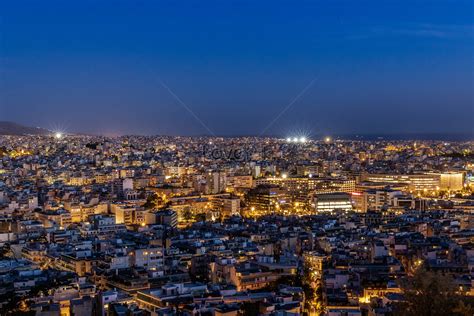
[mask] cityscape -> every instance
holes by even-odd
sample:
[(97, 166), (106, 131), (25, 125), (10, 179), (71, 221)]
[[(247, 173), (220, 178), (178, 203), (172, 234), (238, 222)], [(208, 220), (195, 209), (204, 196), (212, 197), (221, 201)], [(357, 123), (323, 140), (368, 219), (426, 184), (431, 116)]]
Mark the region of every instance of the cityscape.
[(474, 316), (474, 2), (470, 0), (329, 0), (199, 0), (126, 0), (104, 1), (21, 0), (0, 2), (0, 316)]
[[(54, 133), (50, 135), (2, 136), (0, 180), (1, 230), (1, 306), (5, 313), (33, 312), (38, 315), (379, 315), (424, 314), (428, 307), (418, 301), (436, 299), (437, 308), (445, 315), (458, 308), (460, 316), (471, 313), (474, 294), (474, 195), (474, 142), (345, 140), (328, 137), (313, 140), (301, 137), (278, 138), (166, 137), (127, 136), (115, 138)], [(426, 291), (418, 297), (411, 291)]]

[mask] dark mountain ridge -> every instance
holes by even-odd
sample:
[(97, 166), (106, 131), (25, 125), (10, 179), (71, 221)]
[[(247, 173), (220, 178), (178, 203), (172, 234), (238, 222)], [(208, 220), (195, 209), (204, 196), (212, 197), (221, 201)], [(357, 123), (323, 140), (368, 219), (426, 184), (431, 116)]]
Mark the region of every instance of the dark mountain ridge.
[(44, 135), (51, 134), (51, 131), (38, 127), (31, 127), (22, 125), (14, 122), (6, 121), (0, 121), (0, 135)]

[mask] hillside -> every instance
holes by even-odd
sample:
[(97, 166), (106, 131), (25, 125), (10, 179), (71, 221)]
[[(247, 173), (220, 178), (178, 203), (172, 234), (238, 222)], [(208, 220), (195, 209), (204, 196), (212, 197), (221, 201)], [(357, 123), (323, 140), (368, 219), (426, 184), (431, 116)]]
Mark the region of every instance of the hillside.
[(25, 126), (14, 122), (6, 121), (0, 121), (0, 135), (46, 135), (51, 133), (51, 131), (42, 128)]

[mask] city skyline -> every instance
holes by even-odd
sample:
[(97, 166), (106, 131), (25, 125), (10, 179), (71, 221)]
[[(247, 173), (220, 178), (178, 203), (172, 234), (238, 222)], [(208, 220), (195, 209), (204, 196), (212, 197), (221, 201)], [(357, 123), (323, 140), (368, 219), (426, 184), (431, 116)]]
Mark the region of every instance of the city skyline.
[[(416, 141), (313, 139), (300, 135), (285, 138), (241, 137), (101, 137), (46, 132), (41, 135), (2, 135), (0, 123), (0, 264), (1, 270), (0, 315), (73, 316), (148, 315), (269, 316), (292, 315), (306, 316), (421, 315), (440, 315), (471, 316), (474, 312), (474, 141)], [(431, 299), (437, 304), (424, 304)]]
[(286, 136), (298, 133), (313, 135), (463, 134), (472, 136), (471, 118), (474, 114), (472, 61), (473, 47), (472, 2), (466, 1), (428, 3), (424, 1), (387, 3), (368, 1), (361, 5), (345, 1), (331, 3), (303, 2), (296, 6), (284, 1), (275, 3), (224, 2), (192, 3), (187, 8), (167, 2), (120, 3), (115, 6), (85, 2), (78, 4), (56, 2), (38, 3), (28, 1), (22, 6), (12, 3), (2, 3), (0, 101), (1, 119), (66, 132), (111, 135), (137, 134), (152, 135)]
[(474, 2), (465, 0), (203, 0), (120, 0), (108, 1), (21, 0), (0, 2), (0, 316), (447, 316), (474, 316)]

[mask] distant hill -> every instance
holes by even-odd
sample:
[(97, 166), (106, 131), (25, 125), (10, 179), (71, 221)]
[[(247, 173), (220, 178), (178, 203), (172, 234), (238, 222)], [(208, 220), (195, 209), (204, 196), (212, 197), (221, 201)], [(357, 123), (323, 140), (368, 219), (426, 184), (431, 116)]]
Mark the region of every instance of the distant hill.
[(32, 127), (24, 126), (20, 124), (14, 122), (4, 121), (0, 121), (0, 135), (44, 135), (51, 134), (51, 131), (42, 128), (36, 127)]

